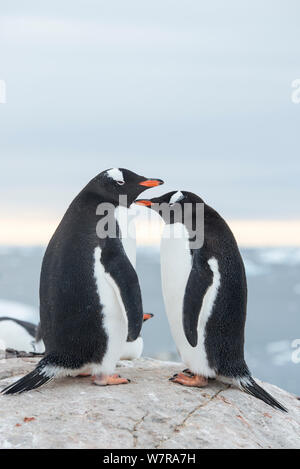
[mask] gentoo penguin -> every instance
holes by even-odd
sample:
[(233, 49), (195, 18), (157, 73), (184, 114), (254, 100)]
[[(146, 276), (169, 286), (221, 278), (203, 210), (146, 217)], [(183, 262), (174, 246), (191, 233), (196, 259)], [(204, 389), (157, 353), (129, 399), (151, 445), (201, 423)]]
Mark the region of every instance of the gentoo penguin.
[(123, 351), (126, 340), (135, 341), (139, 335), (143, 319), (143, 310), (139, 282), (134, 266), (135, 261), (134, 236), (127, 236), (127, 220), (124, 214), (139, 194), (148, 188), (160, 185), (163, 181), (156, 179), (148, 179), (125, 169), (113, 168), (102, 172), (90, 181), (72, 202), (49, 243), (42, 264), (40, 283), (40, 313), (41, 333), (46, 349), (45, 356), (33, 371), (15, 383), (4, 389), (1, 393), (8, 394), (19, 393), (37, 388), (56, 377), (86, 373), (92, 374), (94, 384), (101, 385), (129, 383), (126, 379), (114, 374), (115, 366)]
[[(207, 385), (209, 378), (216, 378), (224, 382), (236, 385), (248, 393), (262, 400), (273, 407), (285, 411), (286, 409), (254, 381), (244, 359), (244, 329), (246, 317), (247, 297), (247, 286), (244, 265), (234, 236), (224, 219), (212, 208), (204, 203), (202, 199), (193, 193), (182, 191), (174, 191), (149, 200), (136, 200), (137, 204), (151, 208), (158, 212), (166, 223), (161, 242), (161, 270), (163, 295), (170, 328), (182, 360), (188, 368), (170, 380), (183, 385), (201, 387)], [(203, 213), (202, 220), (195, 219)]]
[(0, 348), (8, 349), (8, 348), (26, 352), (36, 352), (35, 342), (35, 338), (37, 327), (34, 323), (21, 320), (11, 317), (0, 317)]
[[(143, 339), (141, 335), (134, 341), (127, 340), (124, 346), (120, 360), (131, 360), (136, 359), (141, 357), (143, 349)], [(44, 346), (42, 338), (41, 328), (40, 323), (36, 328), (35, 341), (34, 339), (33, 345), (34, 351), (43, 352), (44, 350)], [(149, 313), (143, 313), (143, 323), (154, 316), (153, 314)], [(90, 376), (90, 374), (83, 373), (79, 376)]]
[[(143, 349), (143, 339), (140, 334), (139, 337), (134, 341), (126, 341), (122, 354), (120, 358), (122, 360), (131, 360), (136, 359), (141, 357)], [(36, 329), (35, 340), (33, 342), (33, 351), (40, 350), (38, 351), (43, 351), (43, 342), (42, 340), (40, 324)], [(149, 313), (143, 313), (143, 323), (154, 316), (153, 314)], [(87, 376), (84, 373), (80, 376)], [(15, 347), (10, 346), (14, 349)], [(21, 349), (24, 350), (26, 349)]]
[[(143, 350), (143, 339), (141, 335), (134, 341), (132, 342), (127, 341), (124, 347), (124, 349), (120, 358), (122, 360), (131, 360), (136, 359), (141, 357)], [(153, 314), (149, 313), (144, 313), (143, 318), (143, 322), (144, 322), (153, 317)]]

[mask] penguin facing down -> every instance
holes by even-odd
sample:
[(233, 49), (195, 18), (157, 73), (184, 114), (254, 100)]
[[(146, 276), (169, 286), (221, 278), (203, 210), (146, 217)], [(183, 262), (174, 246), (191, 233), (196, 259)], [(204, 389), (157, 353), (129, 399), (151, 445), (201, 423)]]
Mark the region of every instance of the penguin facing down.
[[(233, 234), (224, 219), (212, 208), (205, 204), (201, 198), (194, 194), (184, 191), (174, 191), (152, 199), (136, 200), (137, 204), (151, 208), (159, 213), (166, 223), (161, 242), (161, 270), (163, 295), (170, 328), (182, 360), (189, 368), (172, 377), (171, 381), (182, 385), (202, 387), (208, 384), (208, 378), (216, 378), (224, 382), (236, 385), (248, 393), (262, 400), (273, 407), (285, 411), (284, 407), (254, 381), (244, 359), (244, 332), (247, 302), (247, 284), (243, 261)], [(197, 204), (204, 204), (204, 216), (201, 224), (196, 218), (199, 213)], [(197, 237), (203, 240), (198, 245), (195, 241)]]
[[(144, 345), (142, 336), (141, 335), (133, 342), (131, 342), (127, 341), (124, 347), (124, 349), (120, 358), (122, 360), (133, 360), (141, 357), (143, 351), (143, 347)], [(144, 322), (153, 317), (154, 315), (150, 313), (144, 313), (143, 318), (143, 322)]]
[(90, 181), (73, 201), (65, 214), (48, 245), (42, 264), (40, 283), (40, 333), (45, 345), (45, 356), (33, 371), (15, 383), (1, 391), (5, 394), (19, 393), (37, 388), (55, 378), (83, 373), (91, 373), (94, 384), (100, 385), (129, 383), (126, 379), (114, 374), (115, 366), (123, 351), (126, 341), (135, 341), (139, 336), (143, 319), (143, 309), (139, 283), (135, 268), (135, 235), (127, 236), (127, 211), (138, 195), (148, 188), (160, 185), (163, 181), (156, 179), (148, 179), (125, 169), (114, 168), (102, 172)]

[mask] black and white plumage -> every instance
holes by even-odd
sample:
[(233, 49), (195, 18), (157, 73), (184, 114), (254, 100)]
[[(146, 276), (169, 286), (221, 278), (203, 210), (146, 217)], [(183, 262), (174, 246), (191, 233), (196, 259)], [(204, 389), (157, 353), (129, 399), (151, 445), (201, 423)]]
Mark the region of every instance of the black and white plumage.
[[(248, 393), (262, 400), (273, 407), (285, 411), (286, 409), (254, 381), (244, 359), (244, 332), (247, 303), (247, 285), (244, 265), (235, 239), (226, 222), (213, 208), (204, 204), (204, 240), (202, 246), (195, 247), (196, 211), (197, 204), (204, 203), (202, 199), (196, 195), (185, 191), (174, 191), (152, 199), (137, 200), (136, 203), (158, 211), (166, 223), (161, 243), (161, 264), (162, 286), (166, 310), (172, 334), (183, 362), (189, 367), (188, 377), (184, 373), (170, 379), (181, 384), (200, 386), (206, 385), (208, 378), (216, 378), (224, 382), (235, 384)], [(184, 210), (184, 204), (190, 204), (191, 211)]]
[[(139, 335), (143, 319), (143, 309), (139, 283), (135, 268), (135, 236), (123, 236), (126, 226), (128, 209), (139, 194), (148, 188), (162, 184), (161, 180), (145, 178), (125, 169), (112, 168), (101, 173), (91, 180), (72, 202), (49, 243), (43, 260), (40, 283), (40, 334), (45, 344), (46, 354), (34, 371), (2, 391), (5, 394), (17, 393), (33, 389), (56, 377), (89, 373), (93, 375), (95, 384), (120, 384), (128, 381), (113, 375), (116, 363), (122, 353), (126, 340), (135, 341)], [(101, 203), (110, 203), (113, 209), (108, 219), (114, 228), (113, 233), (108, 232), (105, 237), (99, 237), (99, 224), (107, 218), (107, 212), (98, 211)], [(103, 235), (106, 224), (101, 227)]]
[[(141, 335), (133, 342), (126, 341), (122, 354), (120, 358), (122, 360), (132, 360), (140, 358), (142, 354), (144, 345), (143, 339)], [(145, 313), (143, 316), (143, 322), (144, 322), (153, 317), (153, 314), (149, 313)]]
[[(144, 344), (143, 339), (140, 334), (139, 337), (134, 341), (129, 341), (127, 340), (124, 346), (122, 353), (120, 357), (121, 360), (133, 360), (141, 357), (143, 350)], [(40, 323), (36, 330), (36, 346), (39, 346), (39, 349), (43, 349), (43, 344), (41, 332)], [(144, 322), (153, 317), (153, 314), (149, 313), (144, 313), (143, 318), (143, 322)]]
[(38, 327), (33, 323), (16, 318), (3, 316), (4, 317), (0, 317), (0, 342), (1, 348), (6, 349), (14, 349), (19, 351), (30, 352), (35, 352), (39, 351), (35, 339), (36, 332)]

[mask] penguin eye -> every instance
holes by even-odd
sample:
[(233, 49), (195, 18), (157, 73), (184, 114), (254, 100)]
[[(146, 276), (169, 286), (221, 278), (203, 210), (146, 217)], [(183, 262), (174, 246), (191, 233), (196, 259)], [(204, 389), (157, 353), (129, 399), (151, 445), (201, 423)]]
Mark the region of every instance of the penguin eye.
[(124, 185), (125, 183), (125, 181), (117, 181), (117, 184), (120, 185)]

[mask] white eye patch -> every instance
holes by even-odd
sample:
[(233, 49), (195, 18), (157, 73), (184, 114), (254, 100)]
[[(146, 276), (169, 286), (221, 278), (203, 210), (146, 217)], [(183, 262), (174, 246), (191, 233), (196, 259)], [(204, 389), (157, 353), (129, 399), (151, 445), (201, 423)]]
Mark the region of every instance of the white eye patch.
[(177, 203), (184, 198), (184, 196), (181, 191), (177, 191), (175, 194), (174, 193), (170, 199), (169, 204), (172, 205), (176, 203)]
[(117, 168), (113, 168), (107, 171), (108, 178), (109, 177), (115, 181), (121, 184), (123, 184), (125, 183), (124, 178), (122, 171)]

